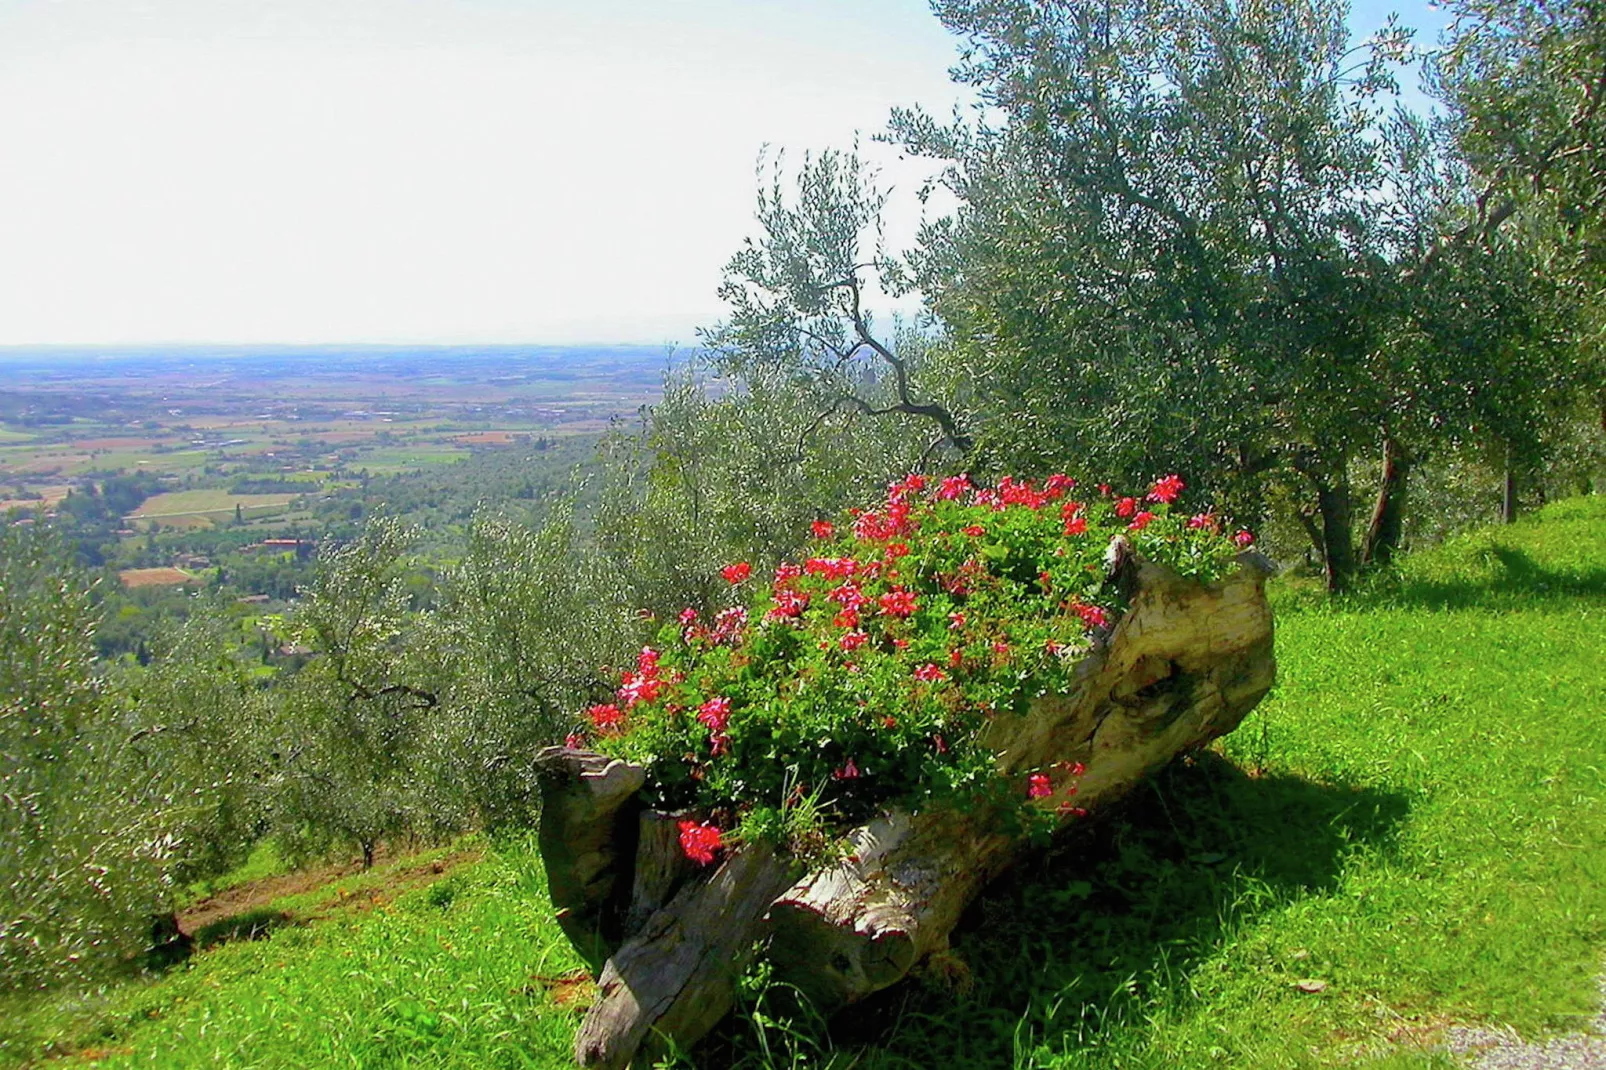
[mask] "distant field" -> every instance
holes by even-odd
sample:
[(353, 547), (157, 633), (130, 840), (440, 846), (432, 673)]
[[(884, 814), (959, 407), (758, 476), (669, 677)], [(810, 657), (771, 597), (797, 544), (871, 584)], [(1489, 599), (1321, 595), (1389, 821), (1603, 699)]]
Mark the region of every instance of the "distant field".
[(31, 441), (38, 436), (30, 433), (12, 430), (4, 427), (0, 427), (0, 443), (14, 443)]
[(221, 489), (198, 489), (164, 493), (149, 498), (131, 515), (129, 519), (152, 519), (195, 515), (233, 513), (237, 505), (246, 513), (285, 506), (297, 496), (286, 493), (260, 494), (231, 494)]
[(531, 438), (530, 431), (479, 431), (475, 432), (455, 434), (452, 441), (462, 445), (503, 446), (511, 445), (520, 440)]
[(201, 449), (187, 449), (168, 452), (140, 450), (118, 450), (101, 452), (75, 451), (68, 457), (67, 466), (62, 470), (67, 474), (81, 474), (89, 472), (105, 472), (121, 470), (131, 472), (142, 470), (170, 474), (201, 469), (208, 461), (208, 451)]
[(131, 569), (119, 571), (119, 578), (124, 586), (131, 588), (178, 585), (199, 580), (198, 578), (176, 568), (163, 567), (159, 568)]
[(378, 446), (364, 453), (355, 464), (375, 472), (409, 469), (432, 465), (451, 464), (470, 455), (467, 449), (449, 445), (418, 444)]
[(13, 508), (33, 509), (52, 507), (67, 496), (68, 485), (59, 485), (37, 486), (30, 488), (42, 496), (38, 499), (0, 499), (0, 513)]

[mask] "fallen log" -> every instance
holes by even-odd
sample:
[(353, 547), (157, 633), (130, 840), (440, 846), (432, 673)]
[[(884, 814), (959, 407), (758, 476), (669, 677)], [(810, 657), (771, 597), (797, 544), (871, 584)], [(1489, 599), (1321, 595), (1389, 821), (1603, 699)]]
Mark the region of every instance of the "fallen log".
[[(803, 874), (799, 862), (756, 843), (730, 852), (711, 877), (702, 875), (677, 849), (675, 815), (644, 812), (630, 804), (642, 781), (642, 767), (582, 751), (550, 747), (539, 759), (547, 787), (541, 842), (554, 898), (566, 933), (599, 978), (599, 994), (576, 1039), (576, 1057), (583, 1067), (646, 1065), (669, 1042), (688, 1048), (732, 1008), (735, 980), (761, 943), (779, 979), (795, 985), (827, 1013), (895, 983), (926, 956), (945, 948), (964, 908), (1026, 848), (1018, 811), (890, 810), (850, 832), (847, 856)], [(1263, 592), (1271, 564), (1257, 552), (1239, 554), (1234, 572), (1215, 584), (1202, 584), (1127, 555), (1124, 540), (1115, 540), (1109, 561), (1112, 578), (1127, 588), (1131, 605), (1110, 633), (1082, 655), (1067, 691), (1034, 699), (1019, 713), (1000, 714), (988, 727), (983, 741), (996, 755), (999, 775), (1021, 779), (1034, 769), (1030, 805), (1062, 829), (1103, 809), (1171, 759), (1231, 731), (1270, 688), (1274, 678), (1271, 613)]]

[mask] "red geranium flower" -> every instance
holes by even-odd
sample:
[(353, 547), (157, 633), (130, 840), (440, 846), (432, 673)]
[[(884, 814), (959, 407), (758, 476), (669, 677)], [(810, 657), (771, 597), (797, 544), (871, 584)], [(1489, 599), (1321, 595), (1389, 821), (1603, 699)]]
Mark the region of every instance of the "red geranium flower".
[(742, 631), (748, 620), (747, 612), (744, 607), (736, 606), (720, 611), (715, 618), (715, 626), (711, 634), (712, 641), (716, 644), (728, 643), (733, 645), (740, 640)]
[(906, 618), (912, 615), (917, 607), (915, 594), (900, 587), (880, 596), (879, 603), (882, 613), (886, 615), (901, 618)]
[(826, 540), (834, 537), (834, 526), (831, 522), (823, 520), (814, 520), (811, 525), (811, 532), (814, 538), (822, 540)]
[(979, 525), (970, 525), (961, 529), (961, 533), (973, 537), (980, 537), (986, 534), (985, 528)]
[(946, 678), (944, 672), (936, 665), (932, 663), (927, 663), (916, 668), (913, 673), (916, 679), (926, 682), (940, 682)]
[(971, 483), (967, 474), (960, 474), (942, 479), (936, 494), (936, 498), (943, 501), (956, 500), (963, 497), (971, 488)]
[(720, 829), (714, 826), (684, 819), (677, 823), (680, 831), (679, 840), (682, 851), (690, 859), (702, 865), (708, 865), (714, 861), (715, 853), (723, 847)]
[(1245, 529), (1237, 532), (1233, 537), (1233, 541), (1239, 548), (1247, 548), (1255, 542), (1255, 538), (1253, 534)]
[(731, 700), (726, 697), (715, 697), (701, 704), (698, 708), (697, 721), (715, 733), (722, 733), (727, 728), (731, 710)]
[(1029, 775), (1027, 793), (1029, 798), (1034, 799), (1046, 797), (1053, 794), (1053, 788), (1049, 777), (1041, 773)]
[(1078, 536), (1086, 533), (1087, 529), (1087, 522), (1085, 517), (1078, 515), (1066, 521), (1064, 528), (1064, 534), (1067, 536)]
[(1053, 497), (1058, 497), (1075, 488), (1077, 484), (1076, 480), (1063, 473), (1054, 473), (1049, 476), (1045, 482), (1045, 488)]
[(590, 707), (587, 712), (594, 725), (599, 731), (608, 732), (615, 732), (619, 730), (623, 721), (623, 714), (617, 705), (609, 704), (598, 704)]
[(1101, 607), (1076, 600), (1072, 600), (1068, 607), (1082, 619), (1086, 628), (1090, 629), (1106, 627), (1109, 622), (1108, 613)]
[(1135, 532), (1144, 530), (1155, 517), (1155, 513), (1145, 510), (1137, 513), (1129, 524), (1128, 529)]
[(833, 771), (832, 778), (839, 780), (857, 779), (861, 775), (859, 770), (852, 758), (849, 757), (843, 768)]
[(1179, 475), (1173, 473), (1162, 478), (1154, 483), (1147, 497), (1147, 501), (1164, 504), (1174, 503), (1186, 485)]
[(851, 651), (864, 646), (868, 641), (868, 635), (863, 631), (855, 630), (844, 633), (838, 642), (842, 650)]
[(727, 582), (733, 585), (738, 584), (746, 580), (751, 574), (751, 565), (746, 562), (738, 562), (721, 568), (721, 574)]
[(1117, 500), (1114, 509), (1117, 516), (1123, 518), (1128, 518), (1134, 515), (1137, 510), (1137, 503), (1135, 498), (1129, 497), (1124, 497)]
[(775, 605), (766, 615), (766, 620), (782, 620), (799, 618), (810, 603), (809, 593), (790, 590), (780, 590), (775, 593)]
[(616, 695), (627, 709), (644, 702), (649, 703), (656, 701), (662, 690), (663, 682), (655, 677), (637, 673), (626, 673)]

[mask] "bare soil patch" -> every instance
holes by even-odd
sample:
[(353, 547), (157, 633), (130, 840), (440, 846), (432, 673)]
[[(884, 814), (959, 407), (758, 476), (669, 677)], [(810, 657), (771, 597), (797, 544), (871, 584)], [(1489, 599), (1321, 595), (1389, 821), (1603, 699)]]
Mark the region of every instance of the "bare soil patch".
[(162, 567), (161, 568), (129, 569), (119, 571), (119, 577), (124, 586), (131, 588), (178, 585), (191, 582), (196, 582), (200, 579), (176, 568)]

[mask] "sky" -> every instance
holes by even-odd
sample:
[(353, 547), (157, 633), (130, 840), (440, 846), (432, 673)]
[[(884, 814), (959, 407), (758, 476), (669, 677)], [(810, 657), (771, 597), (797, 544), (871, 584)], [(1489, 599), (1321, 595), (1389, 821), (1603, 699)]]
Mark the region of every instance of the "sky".
[[(896, 194), (889, 239), (906, 244), (918, 223), (918, 168), (869, 141), (894, 106), (916, 104), (946, 115), (961, 97), (946, 75), (957, 48), (922, 0), (0, 0), (0, 314), (0, 345), (159, 343), (483, 343), (492, 342), (688, 344), (722, 313), (716, 292), (723, 264), (754, 229), (755, 166), (765, 146), (795, 154), (862, 141)], [(1361, 0), (1351, 21), (1364, 34), (1396, 8), (1409, 26), (1435, 27), (1444, 21), (1421, 0), (1394, 5)]]

